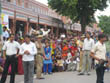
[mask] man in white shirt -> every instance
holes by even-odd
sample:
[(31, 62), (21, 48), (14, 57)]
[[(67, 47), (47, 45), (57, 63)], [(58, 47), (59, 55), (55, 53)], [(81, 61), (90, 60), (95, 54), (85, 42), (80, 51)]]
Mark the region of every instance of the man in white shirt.
[(3, 28), (3, 40), (5, 41), (9, 38), (9, 34), (7, 30), (7, 27), (5, 25)]
[[(100, 36), (99, 34), (99, 40), (95, 45), (91, 51), (91, 58), (92, 56), (95, 60), (96, 69), (97, 81), (96, 83), (105, 83), (103, 82), (104, 76), (104, 74), (105, 68), (109, 66), (109, 62), (108, 64), (109, 60), (107, 63), (106, 52), (106, 47), (104, 43), (105, 39), (105, 37), (102, 33)], [(106, 64), (104, 67), (105, 62)]]
[(20, 54), (23, 55), (23, 59), (22, 57), (23, 62), (24, 74), (24, 83), (33, 83), (34, 69), (34, 54), (35, 56), (37, 52), (36, 45), (30, 41), (30, 37), (31, 36), (27, 35), (25, 37), (25, 43), (22, 44), (20, 50)]
[(86, 39), (85, 37), (84, 42), (82, 50), (83, 51), (83, 55), (82, 58), (83, 56), (82, 60), (83, 58), (82, 62), (83, 61), (82, 65), (82, 69), (79, 75), (84, 75), (86, 71), (87, 75), (90, 75), (90, 73), (89, 73), (91, 69), (91, 61), (92, 61), (90, 56), (90, 52), (92, 48), (94, 45), (94, 41), (91, 37), (91, 33), (90, 35), (89, 31), (86, 35)]
[(11, 65), (11, 72), (10, 83), (15, 83), (15, 78), (16, 64), (16, 59), (17, 61), (16, 57), (18, 56), (20, 46), (18, 42), (14, 41), (14, 36), (12, 33), (10, 36), (10, 40), (5, 43), (3, 47), (3, 58), (5, 59), (4, 70), (2, 74), (1, 81), (0, 83), (5, 83), (7, 77), (8, 71), (9, 66)]

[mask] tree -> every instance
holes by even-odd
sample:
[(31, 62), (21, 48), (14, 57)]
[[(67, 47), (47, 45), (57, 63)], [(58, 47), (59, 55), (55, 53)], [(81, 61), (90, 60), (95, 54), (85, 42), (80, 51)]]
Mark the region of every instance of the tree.
[(109, 0), (48, 0), (48, 3), (50, 7), (58, 13), (64, 16), (66, 16), (70, 18), (73, 22), (76, 21), (80, 21), (82, 27), (82, 31), (84, 34), (85, 30), (86, 25), (88, 25), (92, 20), (90, 19), (94, 19), (94, 14), (96, 10), (105, 10), (103, 9), (107, 7), (107, 1)]
[(99, 19), (99, 25), (98, 26), (103, 30), (105, 34), (110, 34), (110, 16), (100, 16)]

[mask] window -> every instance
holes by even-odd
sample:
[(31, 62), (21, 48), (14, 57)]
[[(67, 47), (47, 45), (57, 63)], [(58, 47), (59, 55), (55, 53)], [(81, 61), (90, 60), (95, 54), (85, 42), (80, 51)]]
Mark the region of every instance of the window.
[(38, 8), (38, 13), (40, 13), (40, 8)]
[(21, 0), (18, 0), (18, 5), (21, 5), (22, 4)]
[(24, 0), (22, 0), (22, 7), (24, 7)]
[(28, 7), (28, 3), (26, 1), (25, 6), (27, 9)]
[(42, 13), (42, 8), (40, 11), (41, 15)]
[(16, 0), (13, 0), (13, 3), (16, 4)]
[(7, 2), (11, 2), (11, 0), (7, 0)]

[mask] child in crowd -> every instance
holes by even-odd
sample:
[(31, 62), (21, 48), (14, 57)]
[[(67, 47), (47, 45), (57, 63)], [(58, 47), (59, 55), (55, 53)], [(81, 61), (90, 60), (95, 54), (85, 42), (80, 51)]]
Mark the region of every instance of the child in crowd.
[(52, 72), (58, 72), (58, 68), (57, 59), (54, 59), (53, 62), (53, 67)]
[(57, 58), (57, 61), (58, 71), (61, 72), (64, 70), (64, 62), (61, 56), (61, 55), (60, 51), (57, 55), (56, 60)]
[(69, 48), (66, 61), (67, 67), (67, 71), (71, 71), (73, 67), (73, 64), (71, 51)]
[(67, 46), (66, 42), (64, 42), (62, 48), (62, 55), (63, 59), (66, 59), (68, 50), (68, 44)]

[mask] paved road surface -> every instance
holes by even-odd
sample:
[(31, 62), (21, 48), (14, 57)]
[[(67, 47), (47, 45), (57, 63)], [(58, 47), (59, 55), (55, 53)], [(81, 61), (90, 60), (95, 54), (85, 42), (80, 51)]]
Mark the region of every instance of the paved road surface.
[[(46, 78), (43, 80), (38, 80), (34, 79), (34, 83), (58, 83), (56, 82), (61, 83), (96, 83), (96, 78), (95, 71), (93, 72), (92, 73), (90, 76), (84, 75), (85, 76), (80, 76), (76, 75), (79, 73), (75, 72), (69, 72), (55, 73), (52, 75), (47, 75), (43, 76)], [(16, 78), (16, 82), (14, 83), (24, 83), (23, 80), (24, 76), (22, 75), (17, 75)], [(110, 83), (110, 73), (106, 72), (105, 77), (105, 83)], [(7, 81), (6, 83), (9, 83), (9, 75)]]

